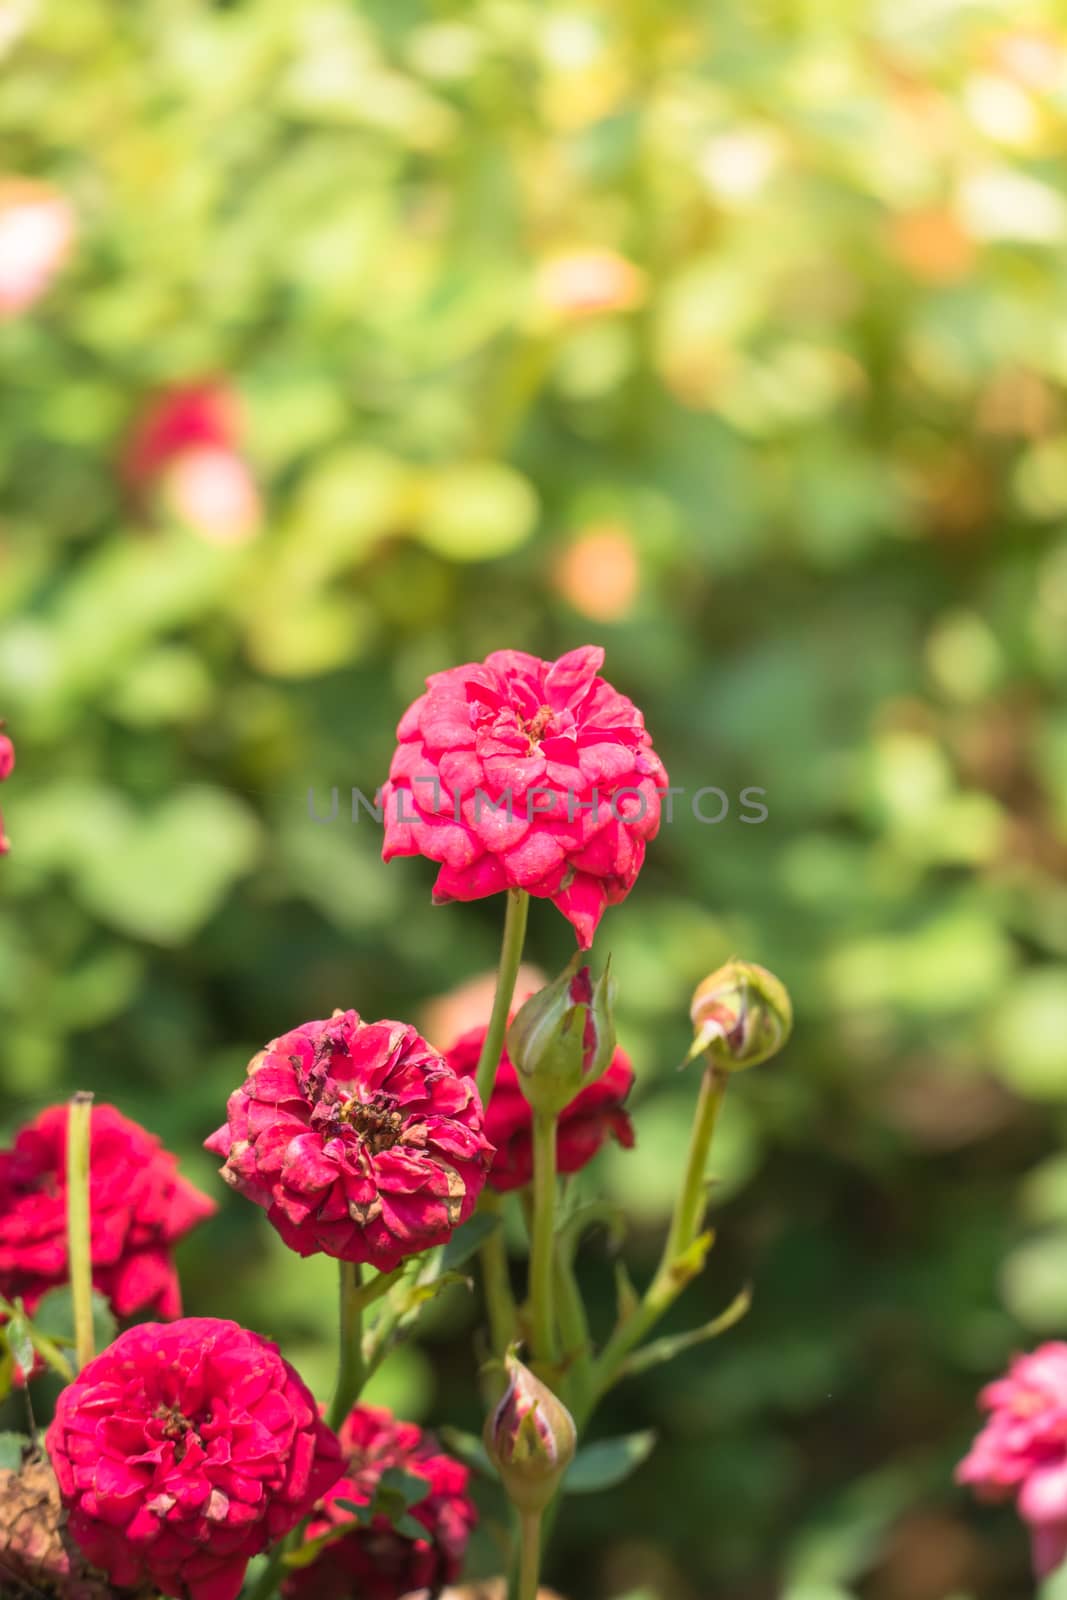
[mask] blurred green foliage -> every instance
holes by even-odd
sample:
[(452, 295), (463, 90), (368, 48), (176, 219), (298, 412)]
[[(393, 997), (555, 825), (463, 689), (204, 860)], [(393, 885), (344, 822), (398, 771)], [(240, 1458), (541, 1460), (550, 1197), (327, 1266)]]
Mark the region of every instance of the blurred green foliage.
[[(276, 1335), (322, 1394), (329, 1384), (334, 1272), (323, 1259), (297, 1264), (251, 1207), (225, 1196), (201, 1147), (254, 1048), (335, 1004), (401, 1017), (494, 961), (500, 903), (430, 911), (427, 864), (380, 865), (374, 824), (311, 821), (306, 794), (382, 781), (397, 717), (428, 672), (509, 644), (549, 656), (590, 639), (606, 645), (608, 676), (642, 705), (675, 785), (726, 790), (731, 813), (712, 827), (679, 801), (628, 904), (609, 913), (597, 943), (620, 977), (620, 1034), (638, 1066), (636, 1152), (608, 1151), (588, 1175), (628, 1207), (634, 1276), (652, 1267), (696, 1088), (679, 1073), (690, 987), (734, 950), (770, 966), (791, 986), (799, 1025), (787, 1055), (734, 1086), (715, 1157), (717, 1252), (669, 1328), (708, 1319), (751, 1278), (756, 1304), (737, 1330), (616, 1391), (603, 1431), (660, 1430), (656, 1458), (613, 1494), (576, 1501), (561, 1517), (555, 1579), (575, 1600), (1014, 1600), (1030, 1593), (1023, 1534), (1009, 1512), (974, 1511), (950, 1480), (974, 1423), (974, 1391), (1015, 1349), (1067, 1327), (1067, 330), (1067, 30), (1052, 0), (772, 0), (707, 7), (694, 0), (238, 0), (4, 1), (0, 150), (7, 171), (55, 184), (78, 215), (73, 257), (41, 303), (0, 327), (0, 700), (20, 761), (1, 798), (14, 851), (1, 870), (0, 979), (6, 1124), (80, 1084), (157, 1130), (223, 1209), (180, 1253), (190, 1311), (232, 1314)], [(115, 471), (125, 434), (150, 392), (209, 374), (226, 374), (247, 407), (247, 450), (265, 501), (263, 530), (236, 549), (132, 509)], [(477, 1428), (470, 1303), (460, 1291), (435, 1308), (429, 1339), (383, 1372), (376, 1393), (412, 1416)], [(625, 257), (617, 308), (563, 305), (551, 263), (589, 246)], [(531, 957), (555, 971), (573, 948), (566, 923), (544, 904), (531, 917)], [(600, 1329), (612, 1315), (612, 1264), (593, 1246), (586, 1261)], [(767, 822), (740, 821), (743, 787), (766, 789)]]

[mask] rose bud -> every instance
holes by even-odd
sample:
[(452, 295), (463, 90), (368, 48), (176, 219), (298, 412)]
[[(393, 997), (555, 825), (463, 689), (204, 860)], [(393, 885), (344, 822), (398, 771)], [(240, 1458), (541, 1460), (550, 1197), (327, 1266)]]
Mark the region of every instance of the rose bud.
[(534, 1109), (558, 1115), (583, 1088), (599, 1079), (611, 1062), (615, 1049), (615, 1032), (612, 1011), (615, 984), (607, 969), (594, 984), (588, 966), (579, 966), (580, 956), (575, 956), (558, 978), (524, 1002), (507, 1031), (507, 1052), (517, 1071), (521, 1089)]
[(788, 1039), (792, 1026), (792, 1005), (784, 985), (771, 972), (753, 963), (733, 959), (701, 982), (692, 998), (690, 1013), (696, 1032), (687, 1062), (706, 1051), (714, 1065), (730, 1073), (761, 1063), (777, 1053)]
[[(634, 1082), (634, 1072), (626, 1052), (617, 1047), (606, 1071), (594, 1082), (587, 1084), (559, 1114), (557, 1125), (557, 1169), (560, 1175), (570, 1175), (584, 1169), (610, 1137), (626, 1150), (634, 1147), (634, 1130), (625, 1104)], [(533, 1118), (531, 1106), (521, 1089), (517, 1071), (505, 1050), (501, 1056), (485, 1117), (485, 1132), (495, 1150), (488, 1178), (489, 1186), (500, 1194), (530, 1185), (533, 1175)], [(462, 1035), (446, 1053), (446, 1058), (459, 1074), (474, 1077), (487, 1032), (485, 1022)]]
[(575, 1454), (577, 1436), (574, 1421), (564, 1404), (510, 1351), (506, 1358), (508, 1387), (482, 1430), (486, 1448), (499, 1473), (509, 1498), (520, 1512), (537, 1514), (544, 1510), (554, 1496)]

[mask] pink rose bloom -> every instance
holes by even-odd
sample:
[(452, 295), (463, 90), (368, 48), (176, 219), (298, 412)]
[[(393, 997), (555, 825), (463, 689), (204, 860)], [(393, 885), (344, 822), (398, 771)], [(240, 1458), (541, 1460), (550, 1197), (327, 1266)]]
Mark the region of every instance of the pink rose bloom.
[[(15, 766), (15, 748), (13, 742), (7, 735), (0, 733), (0, 782), (5, 781), (11, 774)], [(0, 815), (0, 855), (8, 853), (10, 849), (10, 842), (5, 834), (2, 815)]]
[(146, 1323), (125, 1332), (62, 1392), (45, 1440), (68, 1515), (68, 1532), (89, 1560), (119, 1586), (146, 1584), (180, 1600), (237, 1600), (249, 1560), (293, 1529), (341, 1473), (338, 1440), (320, 1419), (311, 1393), (274, 1344), (230, 1321), (193, 1317), (169, 1325)]
[(9, 318), (27, 309), (45, 293), (69, 254), (74, 234), (74, 219), (72, 209), (64, 197), (49, 185), (31, 180), (10, 179), (0, 181), (0, 319)]
[[(325, 1547), (312, 1565), (295, 1571), (282, 1588), (286, 1600), (397, 1600), (411, 1588), (427, 1586), (432, 1590), (458, 1577), (477, 1513), (467, 1493), (469, 1473), (465, 1467), (444, 1453), (413, 1423), (395, 1421), (388, 1411), (357, 1403), (339, 1431), (346, 1472), (316, 1508), (305, 1535), (311, 1541), (339, 1526), (353, 1524), (353, 1532)], [(426, 1481), (428, 1493), (410, 1507), (410, 1516), (425, 1532), (417, 1539), (397, 1530), (385, 1515), (377, 1514), (365, 1528), (354, 1524), (352, 1513), (339, 1502), (371, 1506), (382, 1476), (391, 1467)]]
[(383, 794), (385, 828), (384, 859), (421, 854), (440, 865), (433, 892), (436, 903), (477, 899), (512, 887), (552, 901), (573, 925), (580, 946), (589, 947), (605, 907), (626, 898), (643, 864), (646, 842), (657, 834), (667, 774), (652, 747), (640, 710), (599, 676), (604, 650), (588, 645), (549, 663), (517, 650), (496, 651), (484, 661), (435, 674), (398, 724), (398, 745)]
[(1067, 1344), (1054, 1341), (1012, 1361), (1007, 1375), (988, 1385), (980, 1394), (979, 1404), (990, 1416), (957, 1471), (957, 1481), (973, 1486), (981, 1498), (1001, 1501), (1015, 1496), (1018, 1512), (1030, 1528), (1034, 1568), (1038, 1578), (1045, 1578), (1067, 1558)]
[(320, 1252), (351, 1262), (368, 1262), (387, 1273), (407, 1257), (442, 1243), (472, 1214), (494, 1151), (483, 1131), (482, 1107), (475, 1085), (460, 1075), (408, 1024), (392, 1021), (365, 1023), (351, 1010), (303, 1025), (275, 1040), (250, 1062), (245, 1083), (229, 1098), (227, 1123), (206, 1141), (206, 1148), (225, 1158), (224, 1181), (263, 1208), (285, 1242), (302, 1256)]
[[(163, 1150), (159, 1140), (108, 1104), (96, 1104), (91, 1115), (90, 1217), (93, 1282), (121, 1318), (144, 1310), (169, 1319), (181, 1315), (180, 1289), (171, 1251), (177, 1241), (216, 1210), (215, 1203), (180, 1176), (174, 1156)], [(0, 1291), (8, 1300), (20, 1295), (31, 1313), (45, 1292), (67, 1281), (66, 1210), (66, 1141), (68, 1106), (51, 1107), (17, 1133), (12, 1148), (0, 1152)]]
[(261, 523), (262, 507), (258, 488), (241, 451), (245, 429), (238, 395), (222, 380), (206, 380), (166, 390), (147, 405), (130, 434), (122, 459), (122, 474), (134, 498), (141, 503), (161, 493), (176, 516), (210, 542), (224, 544), (241, 543), (254, 535)]
[[(627, 1054), (618, 1048), (602, 1077), (584, 1087), (560, 1115), (557, 1128), (557, 1169), (561, 1175), (573, 1174), (587, 1165), (611, 1136), (627, 1150), (635, 1144), (632, 1123), (624, 1105), (635, 1076)], [(488, 1180), (490, 1188), (500, 1193), (529, 1185), (533, 1177), (532, 1111), (520, 1087), (517, 1071), (504, 1050), (486, 1113), (486, 1133), (496, 1148)], [(462, 1035), (445, 1055), (456, 1072), (474, 1077), (488, 1026), (482, 1025)]]

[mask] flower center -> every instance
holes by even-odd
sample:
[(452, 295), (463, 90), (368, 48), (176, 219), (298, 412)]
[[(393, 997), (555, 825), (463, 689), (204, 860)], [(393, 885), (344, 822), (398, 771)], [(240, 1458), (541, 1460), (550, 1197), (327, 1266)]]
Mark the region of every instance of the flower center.
[(377, 1154), (392, 1147), (399, 1139), (403, 1130), (403, 1119), (400, 1112), (393, 1107), (389, 1099), (377, 1096), (372, 1101), (365, 1102), (353, 1097), (342, 1104), (338, 1112), (339, 1120), (352, 1128), (372, 1154)]
[(521, 729), (527, 735), (532, 752), (543, 736), (553, 720), (554, 712), (550, 706), (542, 704), (529, 719), (519, 719)]
[(164, 1438), (173, 1442), (177, 1445), (176, 1453), (179, 1460), (184, 1456), (188, 1437), (191, 1433), (200, 1443), (199, 1436), (192, 1422), (174, 1405), (169, 1406), (161, 1404), (153, 1414), (155, 1419), (162, 1424), (160, 1431)]

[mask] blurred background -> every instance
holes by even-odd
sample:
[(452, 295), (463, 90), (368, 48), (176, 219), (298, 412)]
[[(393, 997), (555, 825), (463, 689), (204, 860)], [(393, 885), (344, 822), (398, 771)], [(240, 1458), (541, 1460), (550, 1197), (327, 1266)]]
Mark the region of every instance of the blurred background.
[[(656, 0), (143, 0), (0, 3), (0, 704), (20, 760), (0, 799), (13, 849), (0, 874), (3, 1131), (81, 1085), (157, 1131), (222, 1208), (179, 1252), (189, 1312), (229, 1314), (275, 1335), (321, 1394), (330, 1386), (333, 1266), (295, 1262), (200, 1149), (252, 1052), (271, 1036), (337, 1005), (406, 1018), (495, 961), (501, 902), (431, 910), (429, 863), (380, 864), (376, 825), (347, 819), (346, 795), (385, 778), (397, 718), (429, 673), (509, 644), (549, 657), (588, 641), (606, 646), (606, 676), (641, 705), (675, 785), (723, 789), (730, 808), (714, 826), (679, 804), (627, 905), (608, 912), (596, 943), (620, 977), (619, 1035), (636, 1062), (637, 1150), (604, 1152), (587, 1176), (628, 1208), (630, 1269), (640, 1284), (655, 1262), (697, 1086), (679, 1073), (691, 986), (733, 951), (771, 966), (792, 989), (799, 1025), (787, 1054), (736, 1084), (714, 1158), (717, 1251), (669, 1326), (693, 1326), (753, 1282), (755, 1308), (730, 1335), (615, 1391), (600, 1430), (659, 1429), (657, 1455), (619, 1491), (567, 1504), (551, 1577), (574, 1600), (1018, 1600), (1032, 1593), (1024, 1536), (1010, 1512), (976, 1511), (951, 1478), (975, 1426), (974, 1393), (1015, 1350), (1067, 1332), (1067, 186), (1067, 26), (1053, 1)], [(376, 1386), (377, 1397), (415, 1418), (478, 1426), (470, 1299), (459, 1290)], [(535, 903), (528, 956), (554, 972), (574, 948), (564, 919)], [(613, 1314), (612, 1264), (594, 1240), (585, 1259), (599, 1329)], [(741, 789), (765, 788), (766, 822), (742, 823)]]

